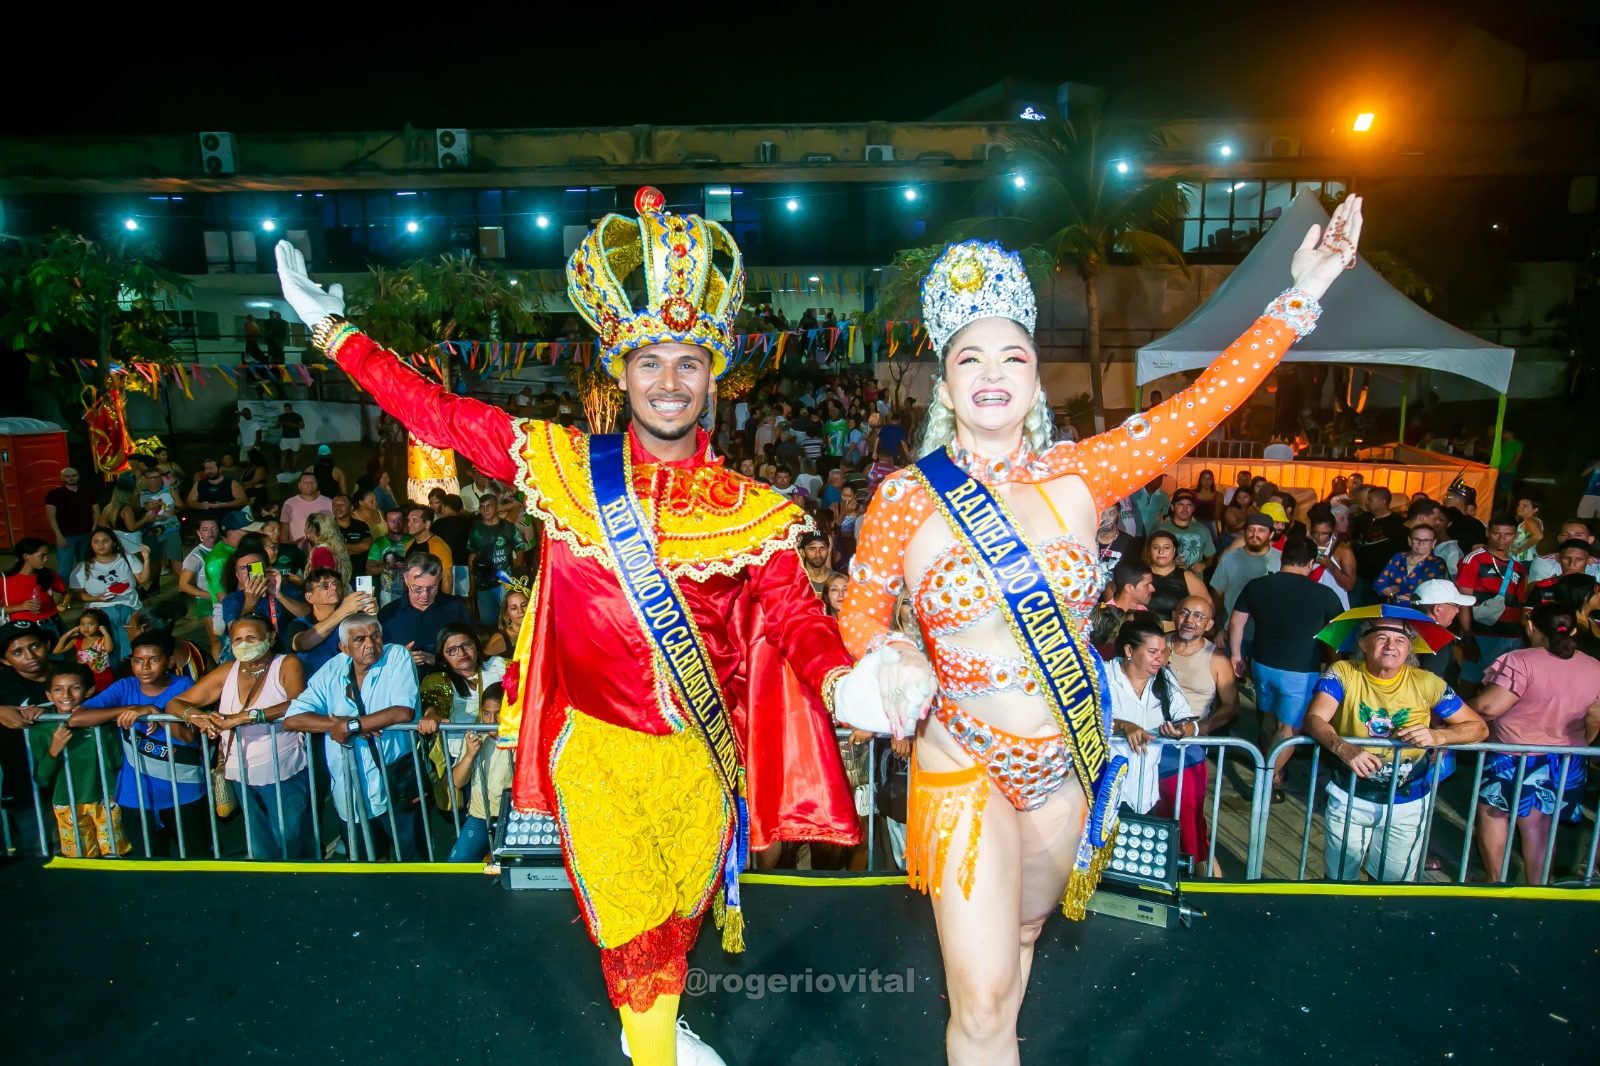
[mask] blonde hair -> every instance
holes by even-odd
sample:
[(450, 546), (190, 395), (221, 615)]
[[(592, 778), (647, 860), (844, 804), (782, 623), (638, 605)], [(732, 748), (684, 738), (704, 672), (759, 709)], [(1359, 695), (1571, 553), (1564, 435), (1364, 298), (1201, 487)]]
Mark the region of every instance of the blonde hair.
[(316, 512), (306, 518), (306, 540), (313, 549), (318, 546), (327, 548), (333, 555), (343, 586), (349, 588), (352, 575), (352, 565), (343, 537), (336, 520), (330, 512)]

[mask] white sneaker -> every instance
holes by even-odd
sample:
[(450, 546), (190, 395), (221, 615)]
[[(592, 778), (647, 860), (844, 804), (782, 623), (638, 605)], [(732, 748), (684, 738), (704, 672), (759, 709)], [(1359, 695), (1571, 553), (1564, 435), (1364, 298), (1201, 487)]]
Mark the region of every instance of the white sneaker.
[(690, 1029), (685, 1019), (680, 1016), (677, 1020), (677, 1050), (678, 1066), (726, 1066), (725, 1061)]
[[(676, 1022), (677, 1032), (676, 1051), (679, 1066), (726, 1066), (725, 1061), (690, 1029), (685, 1019), (680, 1016)], [(631, 1060), (631, 1052), (625, 1030), (621, 1034), (621, 1048), (623, 1055)]]

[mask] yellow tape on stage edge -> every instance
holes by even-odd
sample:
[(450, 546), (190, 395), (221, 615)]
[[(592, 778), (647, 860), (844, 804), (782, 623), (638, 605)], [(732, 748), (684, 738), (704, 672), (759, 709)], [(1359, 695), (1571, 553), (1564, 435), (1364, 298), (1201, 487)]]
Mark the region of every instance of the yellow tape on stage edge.
[[(1190, 894), (1498, 899), (1600, 902), (1600, 888), (1564, 888), (1537, 886), (1458, 885), (1454, 884), (1282, 882), (1240, 883), (1202, 881), (1183, 883), (1182, 890)], [(55, 857), (45, 864), (46, 869), (121, 872), (282, 873), (347, 874), (485, 874), (482, 865), (451, 863), (254, 862), (233, 860), (168, 860), (88, 859)], [(741, 884), (820, 888), (852, 888), (904, 886), (904, 875), (857, 875), (841, 876), (748, 872), (741, 875)]]
[(1542, 886), (1463, 884), (1282, 882), (1230, 883), (1228, 882), (1184, 882), (1182, 891), (1193, 894), (1220, 894), (1303, 896), (1388, 897), (1543, 900), (1555, 900), (1577, 902), (1600, 902), (1600, 888), (1565, 888)]
[(91, 870), (115, 872), (150, 872), (372, 874), (485, 874), (482, 864), (417, 862), (408, 863), (308, 862), (256, 862), (236, 860), (147, 860), (72, 858), (55, 857), (45, 864), (45, 870)]

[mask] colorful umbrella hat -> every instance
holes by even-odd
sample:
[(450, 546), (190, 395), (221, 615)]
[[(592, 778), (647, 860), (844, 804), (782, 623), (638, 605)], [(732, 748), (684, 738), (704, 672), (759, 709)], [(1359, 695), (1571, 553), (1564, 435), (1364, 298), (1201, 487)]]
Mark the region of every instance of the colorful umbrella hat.
[(1380, 618), (1404, 621), (1414, 631), (1413, 650), (1420, 655), (1432, 653), (1451, 643), (1455, 636), (1448, 629), (1417, 610), (1397, 605), (1373, 605), (1350, 609), (1337, 616), (1317, 634), (1315, 638), (1342, 652), (1348, 652), (1356, 647), (1363, 623)]

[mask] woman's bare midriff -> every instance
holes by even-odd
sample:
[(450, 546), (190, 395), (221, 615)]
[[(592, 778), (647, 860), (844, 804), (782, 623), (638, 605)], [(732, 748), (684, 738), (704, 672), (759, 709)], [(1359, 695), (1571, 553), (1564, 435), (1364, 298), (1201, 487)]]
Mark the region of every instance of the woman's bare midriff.
[[(1098, 527), (1088, 486), (1076, 475), (1064, 475), (1041, 485), (1068, 526), (1064, 531), (1034, 484), (1012, 483), (990, 487), (997, 497), (1004, 501), (1033, 543), (1068, 533), (1090, 544)], [(958, 702), (962, 708), (988, 724), (1012, 735), (1031, 738), (1056, 735), (1058, 728), (1045, 699), (1013, 690)], [(954, 532), (937, 512), (921, 526), (908, 543), (904, 558), (906, 589), (917, 590), (929, 565), (954, 542)], [(972, 760), (931, 712), (918, 731), (917, 758), (919, 766), (932, 773), (970, 768)], [(997, 610), (970, 627), (940, 639), (941, 643), (962, 646), (994, 656), (1023, 657), (1002, 614)]]

